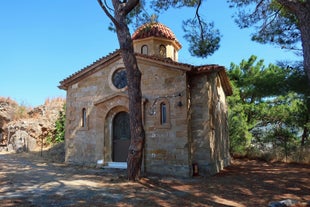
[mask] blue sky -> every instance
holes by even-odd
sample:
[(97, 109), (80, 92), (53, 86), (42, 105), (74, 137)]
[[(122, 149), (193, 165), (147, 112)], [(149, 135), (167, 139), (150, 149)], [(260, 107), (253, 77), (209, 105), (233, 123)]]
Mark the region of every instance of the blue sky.
[[(118, 42), (115, 34), (107, 30), (109, 21), (99, 6), (96, 0), (19, 0), (15, 1), (9, 0), (2, 0), (0, 10), (0, 96), (10, 97), (19, 103), (29, 106), (37, 106), (44, 103), (47, 98), (65, 97), (65, 91), (58, 89), (59, 82), (65, 78), (118, 48)], [(238, 64), (243, 59), (249, 58), (252, 54), (257, 55), (259, 59), (264, 59), (266, 64), (273, 63), (283, 60), (298, 60), (302, 59), (292, 52), (284, 50), (272, 45), (261, 45), (250, 40), (251, 29), (240, 30), (231, 17), (234, 11), (228, 8), (226, 1), (210, 0), (204, 2), (204, 6), (201, 13), (209, 20), (215, 22), (215, 27), (219, 29), (222, 35), (220, 49), (213, 55), (205, 59), (195, 58), (189, 55), (187, 42), (183, 39), (182, 20), (194, 16), (194, 9), (182, 9), (170, 10), (159, 17), (159, 21), (172, 29), (183, 47), (179, 53), (179, 62), (188, 63), (195, 65), (212, 64), (217, 64), (229, 67), (231, 61)]]

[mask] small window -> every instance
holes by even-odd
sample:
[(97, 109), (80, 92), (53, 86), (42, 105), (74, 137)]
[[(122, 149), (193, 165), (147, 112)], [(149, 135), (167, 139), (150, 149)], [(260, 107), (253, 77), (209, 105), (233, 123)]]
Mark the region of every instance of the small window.
[(148, 54), (148, 46), (147, 45), (143, 45), (141, 48), (141, 54), (149, 55)]
[(159, 49), (159, 53), (161, 57), (166, 57), (166, 49), (165, 45), (160, 45)]
[(161, 103), (160, 108), (160, 115), (161, 117), (160, 121), (161, 125), (166, 124), (167, 122), (167, 108), (165, 103)]
[(86, 127), (87, 119), (86, 109), (84, 107), (82, 110), (82, 123), (81, 125), (84, 129)]
[(159, 99), (157, 107), (158, 105), (156, 112), (157, 110), (156, 117), (156, 124), (157, 128), (169, 128), (171, 127), (170, 122), (170, 110), (169, 101), (165, 98), (164, 98), (160, 100)]

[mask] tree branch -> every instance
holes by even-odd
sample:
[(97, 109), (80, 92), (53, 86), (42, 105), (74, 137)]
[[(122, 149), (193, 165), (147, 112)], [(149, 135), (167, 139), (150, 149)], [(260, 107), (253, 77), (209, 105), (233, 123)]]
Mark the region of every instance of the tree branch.
[(196, 10), (196, 14), (200, 28), (201, 33), (200, 34), (202, 41), (204, 41), (204, 37), (203, 30), (204, 32), (202, 22), (199, 14), (199, 10), (201, 5), (201, 0), (199, 0), (198, 3)]
[(139, 4), (139, 0), (129, 0), (125, 3), (122, 4), (125, 4), (123, 8), (122, 6), (123, 14), (125, 16), (130, 12)]
[(109, 7), (106, 1), (107, 0), (104, 0), (104, 1), (106, 8), (110, 9), (108, 10), (115, 11), (113, 9)]
[[(120, 26), (118, 22), (109, 12), (105, 5), (103, 4), (102, 0), (97, 0), (100, 6), (103, 10), (107, 16), (108, 16), (115, 26), (115, 27), (119, 28)], [(105, 3), (106, 5), (106, 0)]]
[(267, 17), (262, 26), (260, 30), (261, 31), (265, 31), (265, 29), (275, 21), (278, 16), (280, 12), (283, 7), (281, 6), (280, 8), (268, 17)]

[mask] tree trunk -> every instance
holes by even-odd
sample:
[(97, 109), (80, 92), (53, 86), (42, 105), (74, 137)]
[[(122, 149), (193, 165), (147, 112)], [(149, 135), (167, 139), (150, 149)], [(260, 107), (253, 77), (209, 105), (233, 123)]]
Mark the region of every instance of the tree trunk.
[[(141, 73), (138, 67), (136, 58), (134, 54), (133, 49), (131, 37), (128, 28), (121, 31), (117, 31), (119, 39), (121, 46), (122, 57), (127, 71), (128, 87), (129, 103), (130, 127), (131, 133), (131, 141), (128, 153), (127, 164), (128, 166), (127, 171), (129, 180), (134, 180), (138, 179), (141, 170), (142, 158), (143, 151), (145, 139), (145, 134), (142, 121), (142, 96), (140, 84), (141, 82)], [(130, 36), (126, 40), (122, 36)]]
[(303, 5), (302, 7), (301, 5), (301, 10), (296, 14), (298, 18), (299, 22), (299, 26), (301, 33), (302, 46), (303, 50), (304, 64), (304, 69), (306, 74), (308, 78), (308, 85), (310, 88), (310, 29), (309, 25), (310, 19), (310, 1), (306, 1), (305, 3), (299, 3)]
[[(142, 96), (140, 84), (141, 84), (141, 73), (138, 67), (137, 61), (134, 52), (133, 43), (126, 20), (126, 13), (121, 9), (115, 9), (115, 19), (118, 24), (116, 28), (117, 35), (120, 46), (121, 54), (127, 72), (129, 103), (130, 126), (131, 136), (131, 141), (128, 152), (127, 165), (128, 165), (127, 169), (128, 179), (133, 181), (139, 178), (141, 169), (143, 152), (145, 139), (145, 132), (143, 127), (142, 116)], [(119, 4), (117, 8), (125, 5)]]
[(107, 6), (106, 1), (97, 0), (99, 4), (105, 13), (111, 20), (115, 26), (121, 52), (121, 54), (127, 73), (128, 92), (129, 100), (129, 114), (131, 137), (131, 141), (128, 152), (127, 166), (128, 179), (133, 181), (139, 178), (141, 169), (143, 152), (145, 139), (145, 132), (143, 127), (142, 116), (142, 96), (140, 84), (141, 84), (141, 73), (138, 67), (137, 61), (134, 52), (133, 43), (126, 19), (127, 15), (139, 4), (139, 0), (129, 0), (125, 1), (113, 0), (111, 1), (113, 5), (114, 9), (114, 17), (108, 12), (113, 10)]
[(308, 137), (308, 129), (309, 128), (305, 127), (304, 126), (303, 131), (301, 142), (301, 146), (304, 146), (306, 141)]
[[(142, 97), (140, 84), (141, 82), (141, 73), (138, 67), (136, 58), (133, 52), (132, 46), (132, 42), (128, 40), (124, 43), (129, 46), (129, 50), (125, 49), (121, 49), (122, 53), (122, 57), (127, 71), (128, 86), (129, 104), (130, 125), (131, 135), (131, 141), (128, 153), (127, 164), (128, 166), (127, 171), (129, 180), (135, 180), (139, 177), (141, 169), (143, 149), (144, 149), (145, 135), (142, 120), (142, 110), (141, 105)], [(127, 33), (129, 35), (129, 29)]]
[(299, 22), (298, 23), (298, 27), (301, 33), (301, 39), (303, 51), (303, 63), (305, 74), (307, 75), (308, 81), (308, 87), (310, 87), (310, 29), (309, 25), (310, 19), (310, 1), (308, 0), (304, 2), (302, 2), (298, 0), (279, 0), (277, 1), (296, 16)]

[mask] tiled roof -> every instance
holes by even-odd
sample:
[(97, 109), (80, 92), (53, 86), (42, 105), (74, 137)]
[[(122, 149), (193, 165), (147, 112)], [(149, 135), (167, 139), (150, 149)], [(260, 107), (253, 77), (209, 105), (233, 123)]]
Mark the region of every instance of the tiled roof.
[(193, 66), (193, 65), (188, 64), (184, 63), (182, 63), (174, 61), (170, 58), (165, 58), (155, 55), (147, 55), (139, 53), (135, 53), (136, 57), (139, 57), (143, 59), (153, 60), (158, 62), (168, 64), (172, 66), (178, 67), (179, 69), (187, 71), (191, 71)]
[(195, 66), (191, 71), (192, 74), (208, 73), (212, 72), (216, 72), (218, 73), (222, 83), (222, 86), (224, 90), (226, 95), (229, 96), (233, 94), (232, 88), (228, 77), (226, 73), (226, 70), (224, 66), (221, 66), (213, 64), (214, 65), (209, 65)]
[[(214, 64), (209, 65), (195, 66), (188, 64), (176, 62), (169, 58), (162, 58), (157, 56), (153, 56), (145, 55), (139, 53), (135, 53), (137, 59), (143, 59), (147, 61), (152, 61), (159, 64), (164, 64), (172, 68), (185, 71), (190, 74), (195, 74), (206, 73), (217, 72), (219, 75), (226, 95), (232, 95), (232, 89), (227, 75), (225, 69), (225, 67)], [(67, 78), (61, 81), (59, 88), (66, 90), (67, 87), (78, 80), (95, 72), (99, 69), (98, 66), (104, 65), (111, 62), (111, 60), (121, 58), (121, 50), (117, 50), (112, 53), (108, 54), (108, 55), (101, 58), (89, 65), (71, 75)]]
[(179, 45), (180, 44), (177, 40), (175, 35), (170, 28), (160, 23), (148, 23), (143, 25), (136, 30), (132, 36), (132, 40), (143, 39), (143, 38), (154, 37), (166, 38), (167, 39), (176, 41)]

